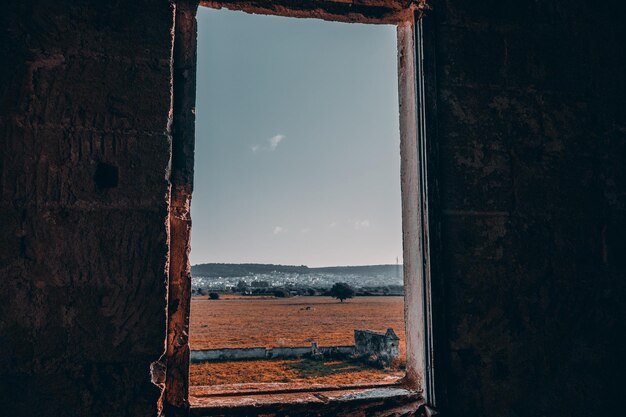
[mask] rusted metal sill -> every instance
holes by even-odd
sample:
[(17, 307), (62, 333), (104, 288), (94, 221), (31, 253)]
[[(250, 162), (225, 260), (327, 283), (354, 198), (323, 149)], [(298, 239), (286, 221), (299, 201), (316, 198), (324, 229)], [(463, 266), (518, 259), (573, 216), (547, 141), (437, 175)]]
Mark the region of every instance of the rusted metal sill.
[(202, 395), (195, 395), (197, 390), (191, 389), (190, 398), (191, 416), (232, 415), (251, 415), (287, 411), (293, 414), (314, 412), (320, 415), (337, 415), (341, 409), (369, 409), (373, 408), (417, 410), (423, 403), (420, 392), (409, 389), (399, 383), (364, 386), (340, 386), (328, 387), (323, 389), (305, 388), (293, 390), (274, 390)]

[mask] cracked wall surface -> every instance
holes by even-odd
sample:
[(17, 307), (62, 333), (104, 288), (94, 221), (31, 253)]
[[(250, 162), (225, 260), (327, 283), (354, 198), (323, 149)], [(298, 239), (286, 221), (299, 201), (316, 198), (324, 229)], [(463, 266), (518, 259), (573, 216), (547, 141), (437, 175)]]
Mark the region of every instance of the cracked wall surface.
[(168, 173), (170, 145), (166, 130), (170, 105), (170, 66), (172, 9), (168, 1), (13, 1), (4, 5), (0, 20), (0, 211), (0, 399), (3, 416), (154, 416), (160, 391), (150, 381), (150, 364), (164, 352), (165, 331)]

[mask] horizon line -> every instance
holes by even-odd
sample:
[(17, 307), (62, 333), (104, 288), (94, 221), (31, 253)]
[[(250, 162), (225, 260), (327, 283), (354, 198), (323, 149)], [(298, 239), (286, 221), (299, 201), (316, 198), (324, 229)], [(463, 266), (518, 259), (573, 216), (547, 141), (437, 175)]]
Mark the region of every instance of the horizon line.
[(320, 268), (343, 267), (378, 266), (389, 266), (404, 265), (403, 261), (398, 261), (398, 263), (382, 263), (367, 264), (351, 265), (347, 264), (341, 265), (310, 266), (305, 264), (299, 264), (301, 265), (293, 264), (267, 263), (247, 262), (210, 262), (198, 263), (191, 265), (192, 267), (200, 265), (214, 264), (225, 265), (264, 265), (287, 266), (301, 267), (303, 266), (309, 268)]

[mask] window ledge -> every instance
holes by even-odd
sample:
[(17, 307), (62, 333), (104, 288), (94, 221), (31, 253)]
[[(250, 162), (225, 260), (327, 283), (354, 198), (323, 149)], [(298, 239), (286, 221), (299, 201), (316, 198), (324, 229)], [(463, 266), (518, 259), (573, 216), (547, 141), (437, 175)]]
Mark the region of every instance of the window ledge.
[(305, 415), (309, 414), (335, 416), (361, 415), (366, 410), (368, 415), (377, 416), (384, 416), (394, 414), (404, 414), (417, 411), (424, 403), (419, 392), (396, 386), (366, 388), (361, 387), (331, 390), (318, 390), (306, 392), (242, 393), (232, 394), (216, 394), (202, 395), (202, 390), (193, 390), (190, 394), (191, 416), (230, 415), (250, 415), (280, 413), (288, 411), (290, 415)]

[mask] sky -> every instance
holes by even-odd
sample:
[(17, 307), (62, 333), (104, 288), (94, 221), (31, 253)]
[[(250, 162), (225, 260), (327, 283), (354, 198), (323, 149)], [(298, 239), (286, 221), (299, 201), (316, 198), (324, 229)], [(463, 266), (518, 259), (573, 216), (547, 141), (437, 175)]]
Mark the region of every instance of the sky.
[(395, 27), (390, 25), (363, 25), (258, 15), (200, 7), (198, 13), (198, 45), (194, 190), (191, 209), (192, 223), (191, 263), (266, 263), (317, 266), (391, 264), (402, 258), (398, 89)]

